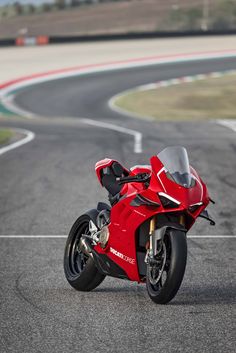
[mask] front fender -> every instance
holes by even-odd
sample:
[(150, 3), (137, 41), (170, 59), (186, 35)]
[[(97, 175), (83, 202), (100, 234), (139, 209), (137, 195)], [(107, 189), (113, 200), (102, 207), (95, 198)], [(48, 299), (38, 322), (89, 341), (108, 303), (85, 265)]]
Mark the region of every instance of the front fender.
[(161, 240), (161, 239), (163, 240), (165, 234), (167, 229), (174, 229), (179, 230), (185, 233), (187, 232), (187, 228), (186, 230), (181, 224), (175, 223), (173, 223), (169, 222), (171, 223), (167, 223), (162, 227), (160, 228), (155, 230), (155, 235), (157, 236), (157, 240)]
[(152, 239), (152, 243), (153, 255), (155, 256), (157, 253), (157, 242), (161, 240), (163, 240), (167, 230), (169, 229), (173, 229), (183, 231), (181, 232), (185, 233), (188, 231), (183, 226), (177, 223), (170, 223), (166, 223), (166, 224), (160, 228), (155, 230), (154, 235), (153, 233), (151, 237)]

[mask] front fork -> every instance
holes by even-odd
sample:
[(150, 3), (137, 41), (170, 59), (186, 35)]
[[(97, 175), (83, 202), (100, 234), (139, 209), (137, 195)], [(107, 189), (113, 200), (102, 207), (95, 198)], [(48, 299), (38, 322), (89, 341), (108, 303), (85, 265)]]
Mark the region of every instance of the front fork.
[(162, 248), (162, 242), (164, 235), (162, 236), (161, 232), (158, 232), (160, 231), (156, 229), (156, 218), (155, 216), (151, 218), (149, 228), (149, 239), (148, 246), (145, 258), (145, 262), (147, 263), (151, 263), (155, 261), (155, 259), (154, 259), (160, 252)]
[(165, 235), (168, 228), (180, 229), (186, 231), (186, 229), (184, 229), (185, 223), (185, 219), (184, 215), (180, 215), (179, 222), (179, 227), (178, 225), (168, 224), (160, 228), (156, 229), (156, 216), (152, 217), (150, 221), (149, 230), (149, 247), (147, 248), (147, 252), (145, 258), (145, 262), (148, 263), (155, 262), (155, 258), (161, 253), (163, 245), (163, 240)]
[(156, 218), (154, 217), (150, 220), (149, 233), (149, 251), (147, 251), (147, 256), (148, 254), (149, 259), (153, 259), (155, 255), (155, 246), (156, 248), (154, 236), (155, 232), (156, 224)]

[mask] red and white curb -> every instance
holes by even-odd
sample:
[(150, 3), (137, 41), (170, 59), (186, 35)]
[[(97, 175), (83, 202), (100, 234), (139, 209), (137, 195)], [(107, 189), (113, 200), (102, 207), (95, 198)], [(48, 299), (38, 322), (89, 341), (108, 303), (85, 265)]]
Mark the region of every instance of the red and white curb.
[(213, 78), (219, 78), (228, 75), (236, 74), (236, 70), (225, 70), (227, 71), (213, 72), (208, 73), (204, 74), (201, 74), (189, 76), (183, 76), (183, 77), (166, 80), (159, 81), (157, 82), (139, 86), (133, 89), (135, 90), (132, 91), (144, 91), (156, 89), (164, 87), (168, 87), (170, 86), (177, 85), (185, 83), (190, 83), (194, 82), (208, 79)]
[(14, 128), (15, 129), (10, 129), (21, 134), (25, 135), (25, 137), (24, 137), (18, 141), (12, 143), (0, 148), (0, 155), (4, 155), (3, 154), (21, 146), (28, 143), (34, 139), (35, 138), (35, 134), (31, 131), (22, 129)]
[[(0, 84), (0, 100), (4, 106), (10, 110), (14, 109), (15, 105), (14, 100), (14, 95), (16, 90), (29, 86), (49, 81), (88, 74), (92, 73), (112, 71), (128, 68), (140, 67), (171, 63), (186, 62), (200, 60), (204, 60), (236, 57), (236, 50), (225, 50), (221, 51), (194, 53), (187, 53), (165, 56), (159, 56), (133, 59), (100, 64), (94, 64), (69, 68), (67, 68), (40, 73), (22, 77)], [(32, 113), (28, 112), (31, 117), (35, 115)], [(27, 112), (21, 109), (20, 111), (27, 113)]]
[(236, 57), (236, 49), (231, 50), (221, 50), (209, 52), (181, 53), (181, 54), (156, 56), (139, 58), (134, 59), (97, 64), (93, 64), (87, 65), (48, 71), (49, 72), (40, 73), (22, 77), (0, 84), (0, 99), (10, 93), (14, 90), (35, 84), (53, 80), (75, 76), (79, 76), (84, 74), (108, 71), (118, 70), (126, 68), (140, 67), (161, 64), (185, 62), (200, 60), (204, 60)]
[[(153, 121), (157, 120), (155, 118), (148, 116), (144, 116), (140, 114), (136, 113), (130, 112), (122, 108), (117, 105), (117, 101), (125, 96), (133, 93), (149, 91), (167, 87), (199, 81), (208, 79), (213, 78), (219, 78), (228, 75), (236, 75), (236, 70), (227, 70), (223, 71), (217, 72), (212, 72), (208, 73), (189, 76), (185, 76), (178, 78), (169, 79), (138, 86), (128, 90), (126, 90), (117, 94), (110, 99), (108, 103), (110, 109), (115, 111), (120, 114), (125, 115), (129, 117), (143, 119)], [(233, 130), (236, 131), (236, 121), (232, 120), (227, 120), (221, 119), (223, 120), (216, 120), (216, 122)]]
[[(32, 119), (35, 115), (31, 112), (22, 109), (15, 104), (14, 100), (14, 96), (17, 90), (22, 88), (41, 83), (54, 80), (94, 73), (118, 70), (128, 68), (141, 67), (171, 63), (186, 62), (200, 60), (204, 60), (236, 57), (236, 49), (232, 50), (224, 50), (209, 52), (187, 53), (178, 54), (176, 55), (147, 57), (107, 63), (82, 66), (67, 68), (59, 70), (55, 70), (23, 77), (0, 84), (0, 102), (8, 109), (18, 115), (24, 116)], [(142, 132), (137, 131), (100, 121), (88, 119), (80, 119), (82, 123), (93, 125), (99, 127), (108, 129), (134, 136), (134, 153), (142, 153)]]

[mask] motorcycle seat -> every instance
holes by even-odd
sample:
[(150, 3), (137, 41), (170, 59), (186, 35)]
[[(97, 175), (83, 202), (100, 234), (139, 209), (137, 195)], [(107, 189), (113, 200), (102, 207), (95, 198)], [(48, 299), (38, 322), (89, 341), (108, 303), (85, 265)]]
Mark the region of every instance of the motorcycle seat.
[(116, 180), (116, 178), (124, 176), (128, 176), (129, 174), (128, 170), (123, 167), (119, 162), (115, 161), (111, 164), (111, 165), (102, 169), (101, 174), (101, 181), (102, 185), (106, 188), (109, 193), (113, 197), (119, 193), (121, 191), (122, 187)]

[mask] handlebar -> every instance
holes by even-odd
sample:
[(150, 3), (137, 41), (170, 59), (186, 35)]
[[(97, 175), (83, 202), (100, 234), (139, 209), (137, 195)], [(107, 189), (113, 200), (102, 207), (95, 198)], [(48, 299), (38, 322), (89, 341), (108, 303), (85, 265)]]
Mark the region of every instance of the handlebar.
[(122, 177), (116, 178), (116, 180), (119, 184), (123, 184), (133, 182), (143, 183), (147, 182), (150, 178), (151, 177), (150, 174), (146, 173), (139, 173), (139, 174), (132, 176)]

